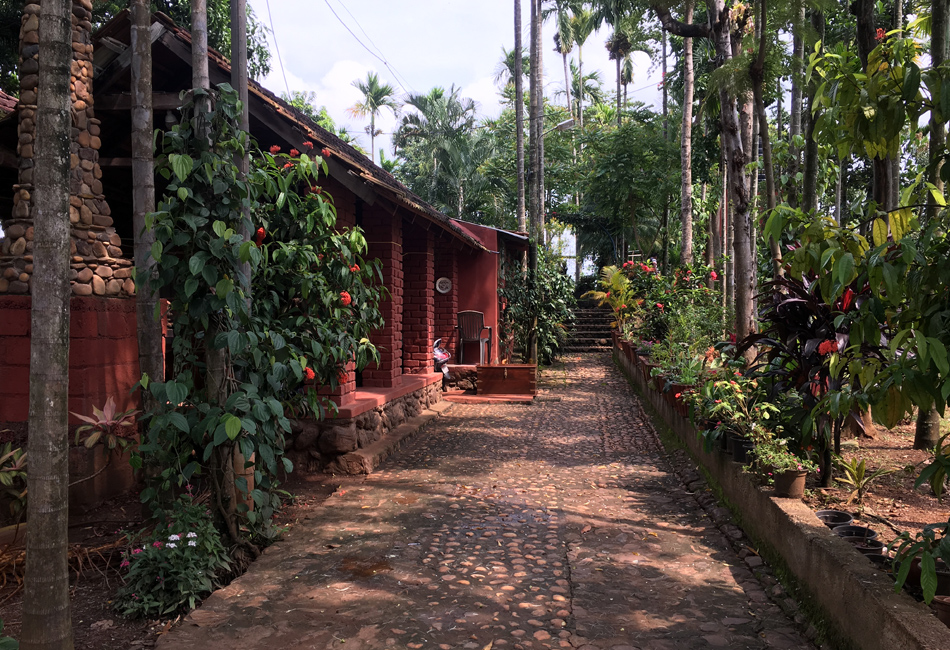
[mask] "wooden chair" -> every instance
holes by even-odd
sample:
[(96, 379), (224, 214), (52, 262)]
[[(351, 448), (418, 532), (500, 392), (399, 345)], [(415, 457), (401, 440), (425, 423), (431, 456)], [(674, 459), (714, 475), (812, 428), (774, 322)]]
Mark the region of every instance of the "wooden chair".
[[(487, 343), (487, 355), (488, 363), (491, 363), (492, 355), (492, 327), (484, 325), (484, 313), (476, 311), (468, 310), (457, 313), (459, 336), (459, 363), (464, 363), (464, 348), (466, 342), (475, 341), (479, 342), (479, 364), (486, 364), (483, 343)], [(489, 331), (487, 338), (481, 335), (485, 330)]]

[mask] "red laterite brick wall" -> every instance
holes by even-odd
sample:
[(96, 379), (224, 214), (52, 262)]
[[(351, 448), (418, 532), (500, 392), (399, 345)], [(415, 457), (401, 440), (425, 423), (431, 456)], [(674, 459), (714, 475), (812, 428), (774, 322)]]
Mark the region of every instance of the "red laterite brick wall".
[(380, 356), (380, 364), (371, 364), (362, 372), (363, 384), (368, 387), (393, 387), (402, 373), (403, 335), (402, 329), (404, 280), (402, 239), (403, 235), (402, 220), (398, 215), (393, 216), (378, 204), (374, 206), (363, 206), (362, 224), (368, 244), (367, 259), (379, 259), (382, 266), (383, 283), (390, 295), (379, 305), (386, 324), (384, 328), (373, 333), (371, 339), (378, 349)]
[(404, 224), (403, 236), (405, 289), (403, 319), (403, 367), (406, 374), (433, 372), (432, 352), (435, 326), (434, 289), (434, 254), (433, 237), (432, 232), (414, 224)]
[[(84, 414), (91, 413), (93, 406), (102, 408), (109, 396), (114, 397), (119, 411), (133, 408), (135, 403), (129, 389), (140, 379), (136, 330), (135, 299), (113, 299), (73, 296), (70, 303), (70, 339), (69, 410)], [(27, 296), (1, 296), (0, 301), (0, 423), (28, 421), (31, 310), (31, 298)], [(70, 418), (72, 424), (79, 422)]]

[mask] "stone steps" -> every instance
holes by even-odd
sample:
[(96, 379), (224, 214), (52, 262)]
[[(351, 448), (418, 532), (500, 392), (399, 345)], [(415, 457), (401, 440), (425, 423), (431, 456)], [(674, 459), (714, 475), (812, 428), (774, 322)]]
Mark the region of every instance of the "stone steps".
[(611, 332), (610, 325), (613, 319), (611, 311), (607, 308), (587, 308), (574, 310), (574, 321), (570, 329), (567, 343), (564, 347), (564, 352), (602, 352), (609, 351), (611, 347)]

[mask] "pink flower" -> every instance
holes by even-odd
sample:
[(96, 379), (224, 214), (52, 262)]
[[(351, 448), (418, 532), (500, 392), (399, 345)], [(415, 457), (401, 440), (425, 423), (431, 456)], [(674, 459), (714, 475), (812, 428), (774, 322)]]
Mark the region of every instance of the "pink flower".
[(144, 549), (141, 548), (137, 548), (132, 551), (132, 554), (135, 555), (142, 553)]
[(710, 279), (713, 281), (717, 281), (718, 279), (718, 274), (715, 272), (717, 271), (711, 271), (710, 275)]
[(131, 565), (129, 560), (123, 560), (120, 564), (120, 568), (125, 568)]
[(154, 541), (156, 542), (153, 542), (152, 546), (156, 548), (162, 548), (163, 546), (163, 542), (159, 541)]

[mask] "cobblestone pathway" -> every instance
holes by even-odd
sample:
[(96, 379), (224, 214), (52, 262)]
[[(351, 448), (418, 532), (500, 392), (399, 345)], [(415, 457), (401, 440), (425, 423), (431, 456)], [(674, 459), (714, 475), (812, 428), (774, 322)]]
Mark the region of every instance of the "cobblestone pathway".
[(246, 575), (211, 597), (157, 647), (224, 649), (366, 649), (387, 648), (490, 649), (561, 648), (644, 650), (716, 648), (812, 648), (770, 598), (744, 562), (676, 476), (633, 394), (605, 354), (569, 358), (564, 372), (546, 373), (547, 387), (541, 402), (531, 405), (455, 405), (369, 478), (346, 479), (311, 519), (298, 525), (285, 540), (270, 548)]

